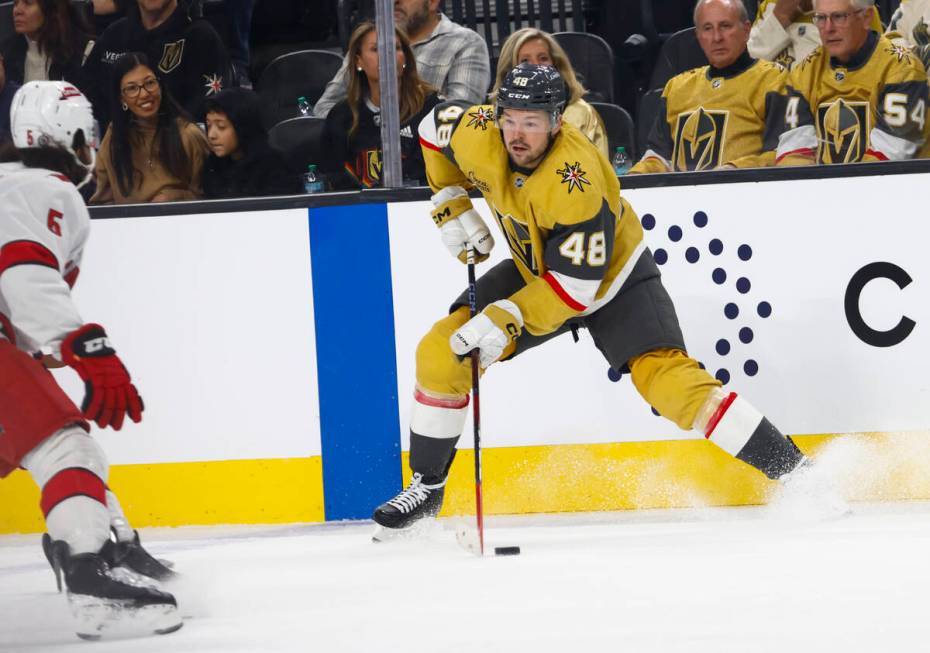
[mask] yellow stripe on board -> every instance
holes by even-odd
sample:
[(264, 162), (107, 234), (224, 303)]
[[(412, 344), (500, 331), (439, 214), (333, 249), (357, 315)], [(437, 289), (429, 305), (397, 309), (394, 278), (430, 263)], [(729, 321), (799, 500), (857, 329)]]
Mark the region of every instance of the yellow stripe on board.
[[(489, 514), (510, 514), (539, 512), (592, 511), (763, 504), (779, 485), (711, 444), (701, 440), (519, 447), (482, 450), (484, 510)], [(852, 501), (877, 501), (930, 499), (930, 433), (906, 433), (794, 436), (800, 448), (834, 471), (839, 491)], [(460, 449), (450, 474), (442, 515), (474, 514), (474, 451)], [(404, 453), (404, 481), (408, 483), (410, 474)]]
[[(114, 465), (110, 471), (109, 485), (117, 494), (131, 524), (137, 527), (224, 524), (316, 522), (325, 520), (321, 456), (306, 458), (223, 461), (137, 465)], [(45, 530), (39, 505), (39, 492), (30, 476), (21, 469), (0, 482), (0, 533), (20, 533), (41, 532)]]

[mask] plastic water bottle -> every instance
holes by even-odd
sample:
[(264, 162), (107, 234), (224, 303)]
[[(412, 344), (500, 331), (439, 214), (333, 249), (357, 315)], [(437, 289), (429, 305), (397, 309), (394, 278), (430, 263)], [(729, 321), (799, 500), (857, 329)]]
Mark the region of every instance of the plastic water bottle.
[(317, 171), (317, 166), (311, 163), (308, 167), (308, 171), (303, 176), (304, 193), (311, 194), (325, 191), (323, 181), (319, 177)]
[(612, 161), (613, 167), (617, 176), (621, 176), (626, 174), (632, 166), (632, 163), (623, 146), (618, 146), (615, 151)]
[(309, 116), (313, 108), (305, 96), (300, 96), (297, 100), (297, 106), (301, 116)]

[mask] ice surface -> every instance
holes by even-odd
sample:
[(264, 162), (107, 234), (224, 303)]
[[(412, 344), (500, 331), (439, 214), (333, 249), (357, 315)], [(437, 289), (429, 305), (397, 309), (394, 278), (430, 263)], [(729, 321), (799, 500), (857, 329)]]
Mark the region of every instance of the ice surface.
[(688, 652), (916, 651), (930, 648), (930, 626), (926, 617), (930, 576), (930, 503), (855, 504), (851, 514), (839, 519), (792, 519), (778, 506), (488, 518), (487, 546), (520, 545), (522, 556), (477, 558), (455, 544), (456, 519), (440, 520), (415, 539), (373, 544), (371, 523), (287, 526), (148, 529), (142, 538), (155, 554), (172, 559), (184, 577), (173, 587), (186, 617), (184, 628), (173, 635), (87, 644), (74, 636), (36, 536), (0, 537), (0, 651), (236, 652), (291, 651), (359, 652), (412, 651), (541, 653), (571, 651)]

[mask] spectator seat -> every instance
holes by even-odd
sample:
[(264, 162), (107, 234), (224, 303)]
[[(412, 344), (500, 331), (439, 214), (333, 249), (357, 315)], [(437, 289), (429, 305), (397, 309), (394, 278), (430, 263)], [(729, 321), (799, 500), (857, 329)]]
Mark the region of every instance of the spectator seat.
[(331, 51), (323, 50), (301, 50), (276, 57), (262, 72), (258, 84), (258, 92), (262, 101), (262, 116), (264, 125), (268, 128), (279, 123), (283, 120), (299, 116), (297, 105), (297, 98), (303, 96), (313, 105), (323, 93), (327, 84), (335, 75), (342, 65), (343, 57)]
[(291, 166), (302, 173), (306, 171), (309, 164), (322, 164), (323, 155), (321, 144), (322, 133), (325, 119), (308, 116), (302, 116), (283, 120), (269, 129), (269, 144), (280, 151)]
[(589, 92), (585, 99), (591, 101), (613, 103), (614, 99), (613, 81), (614, 77), (614, 57), (612, 49), (606, 41), (597, 35), (581, 32), (559, 32), (551, 35), (565, 51), (579, 79)]
[(695, 28), (691, 27), (675, 33), (663, 44), (651, 76), (650, 89), (661, 89), (673, 77), (688, 70), (709, 64), (707, 59), (697, 40)]
[(641, 158), (645, 153), (648, 148), (648, 138), (658, 114), (661, 97), (663, 89), (652, 89), (643, 95), (640, 101), (636, 124), (637, 128), (637, 138), (638, 154), (637, 158)]
[(623, 146), (632, 161), (636, 161), (639, 150), (637, 146), (634, 123), (628, 112), (621, 107), (614, 104), (597, 102), (591, 102), (592, 106), (596, 109), (604, 122), (608, 140), (608, 151), (611, 157), (617, 147)]

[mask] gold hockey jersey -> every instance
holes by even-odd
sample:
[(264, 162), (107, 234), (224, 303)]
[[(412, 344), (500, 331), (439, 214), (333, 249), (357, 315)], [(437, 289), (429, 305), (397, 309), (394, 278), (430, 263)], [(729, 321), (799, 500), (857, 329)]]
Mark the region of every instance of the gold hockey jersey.
[(925, 68), (930, 64), (930, 31), (927, 26), (930, 22), (930, 0), (903, 0), (892, 16), (885, 36), (895, 44), (910, 47), (921, 60)]
[(865, 46), (845, 64), (836, 61), (822, 48), (817, 49), (806, 59), (794, 67), (789, 76), (783, 128), (777, 150), (777, 161), (779, 165), (803, 162), (834, 163), (911, 159), (928, 137), (927, 122), (928, 84), (924, 67), (911, 50), (895, 44), (871, 31)]
[(479, 190), (486, 199), (526, 285), (509, 298), (520, 308), (528, 332), (537, 336), (554, 331), (571, 317), (592, 313), (615, 296), (645, 248), (642, 227), (628, 203), (620, 197), (619, 181), (608, 161), (580, 131), (564, 122), (541, 163), (533, 171), (516, 167), (510, 161), (490, 105), (469, 106), (458, 101), (438, 105), (420, 124), (420, 136), (429, 184), (435, 192), (450, 185)]
[(664, 89), (655, 121), (648, 140), (648, 148), (642, 159), (631, 169), (631, 173), (644, 173), (695, 170), (709, 170), (727, 164), (737, 167), (757, 167), (773, 165), (783, 111), (784, 91), (787, 73), (779, 64), (754, 60), (745, 52), (735, 63), (724, 69), (716, 69), (706, 66), (685, 72), (669, 80)]

